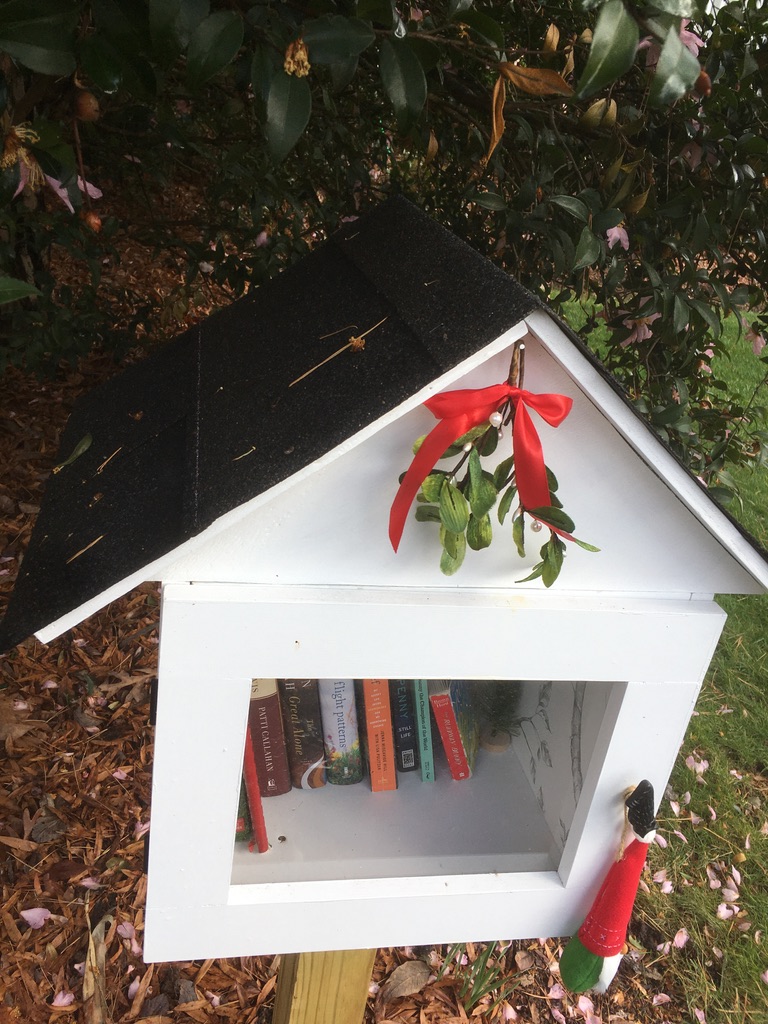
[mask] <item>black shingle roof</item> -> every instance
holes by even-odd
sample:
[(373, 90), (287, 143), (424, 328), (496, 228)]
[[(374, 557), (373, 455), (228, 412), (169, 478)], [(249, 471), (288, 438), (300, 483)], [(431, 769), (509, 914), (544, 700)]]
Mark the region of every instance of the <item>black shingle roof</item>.
[[(395, 198), (344, 228), (295, 266), (78, 400), (60, 444), (63, 461), (88, 434), (93, 442), (81, 456), (49, 479), (42, 508), (5, 618), (0, 625), (0, 652), (9, 648), (168, 553), (231, 510), (302, 469), (507, 330), (540, 305), (537, 299), (488, 261), (403, 199)], [(336, 349), (384, 318), (359, 354), (343, 353), (294, 387), (289, 384)], [(237, 459), (255, 445), (256, 453)]]

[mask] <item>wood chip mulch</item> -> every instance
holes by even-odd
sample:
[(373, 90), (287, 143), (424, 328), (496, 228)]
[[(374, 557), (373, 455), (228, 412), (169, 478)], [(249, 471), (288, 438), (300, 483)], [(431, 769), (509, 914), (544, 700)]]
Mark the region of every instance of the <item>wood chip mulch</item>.
[[(144, 834), (148, 826), (153, 734), (148, 724), (150, 682), (156, 673), (158, 594), (155, 584), (146, 584), (47, 646), (31, 639), (0, 660), (0, 1024), (48, 1022), (98, 1024), (237, 1021), (246, 1024), (269, 1024), (281, 957), (258, 957), (147, 965), (140, 954), (145, 893)], [(407, 1024), (453, 1024), (460, 1021), (589, 1021), (587, 1005), (557, 992), (557, 940), (513, 943), (497, 954), (507, 996), (474, 1005), (462, 991), (462, 980), (483, 947), (466, 946), (467, 967), (455, 963), (438, 978), (446, 950), (378, 950), (365, 1021)], [(108, 359), (97, 354), (50, 383), (11, 370), (0, 382), (0, 614), (12, 588), (58, 447), (58, 438), (76, 396), (117, 371)], [(655, 984), (628, 957), (611, 995), (594, 999), (594, 1013), (600, 1021), (678, 1022), (681, 1017), (651, 1003)], [(417, 985), (395, 988), (405, 977), (395, 969), (419, 959), (430, 968)]]

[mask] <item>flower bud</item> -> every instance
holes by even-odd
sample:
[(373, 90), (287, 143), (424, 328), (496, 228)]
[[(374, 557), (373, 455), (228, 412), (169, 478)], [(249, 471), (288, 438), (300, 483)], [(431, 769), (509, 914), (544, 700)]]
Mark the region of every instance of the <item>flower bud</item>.
[(80, 120), (90, 122), (96, 121), (100, 116), (100, 110), (99, 103), (95, 95), (91, 92), (87, 90), (78, 90), (75, 96), (74, 105), (75, 116)]

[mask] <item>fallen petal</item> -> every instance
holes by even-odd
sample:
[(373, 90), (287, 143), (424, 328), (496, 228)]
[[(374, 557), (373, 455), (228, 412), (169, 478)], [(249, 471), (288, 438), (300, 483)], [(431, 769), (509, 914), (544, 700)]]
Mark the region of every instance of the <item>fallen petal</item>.
[(673, 943), (676, 948), (683, 948), (689, 939), (689, 934), (685, 928), (681, 928), (676, 934), (674, 938)]
[(39, 907), (21, 911), (20, 915), (32, 929), (41, 929), (51, 916), (51, 912), (45, 908)]
[(75, 1000), (74, 994), (65, 990), (59, 990), (56, 994), (51, 1004), (54, 1007), (65, 1007), (71, 1005)]
[(656, 1006), (665, 1004), (671, 1002), (671, 997), (664, 993), (658, 993), (653, 997), (652, 1001), (652, 1005)]

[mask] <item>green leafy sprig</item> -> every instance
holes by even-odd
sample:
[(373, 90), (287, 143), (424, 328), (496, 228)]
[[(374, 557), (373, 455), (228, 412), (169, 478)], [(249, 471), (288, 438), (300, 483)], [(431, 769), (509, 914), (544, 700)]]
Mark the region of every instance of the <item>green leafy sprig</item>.
[[(483, 468), (481, 459), (493, 455), (504, 425), (512, 423), (514, 413), (507, 401), (499, 411), (502, 417), (501, 424), (486, 423), (476, 426), (455, 441), (442, 455), (440, 459), (459, 458), (451, 470), (434, 469), (425, 479), (417, 496), (416, 521), (438, 523), (441, 548), (440, 569), (446, 575), (454, 575), (462, 565), (468, 548), (479, 550), (489, 547), (493, 538), (492, 510), (496, 507), (496, 520), (502, 528), (511, 514), (512, 540), (521, 558), (525, 557), (526, 528), (537, 534), (545, 526), (550, 527), (550, 536), (540, 549), (540, 560), (526, 577), (515, 582), (528, 582), (540, 577), (547, 588), (553, 584), (562, 570), (566, 546), (558, 530), (585, 550), (596, 552), (598, 548), (572, 536), (575, 525), (557, 496), (558, 482), (550, 468), (546, 467), (550, 505), (526, 510), (519, 501), (515, 473), (514, 456), (510, 456), (498, 463), (493, 472)], [(424, 435), (414, 443), (413, 452), (417, 453), (424, 440)], [(531, 521), (527, 528), (526, 514)]]

